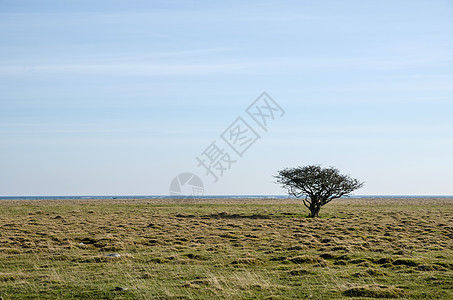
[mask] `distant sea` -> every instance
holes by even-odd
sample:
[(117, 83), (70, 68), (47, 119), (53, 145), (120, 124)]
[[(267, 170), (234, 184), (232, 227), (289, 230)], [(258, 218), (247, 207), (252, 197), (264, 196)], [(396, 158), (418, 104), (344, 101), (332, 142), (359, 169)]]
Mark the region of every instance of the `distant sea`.
[[(227, 199), (279, 199), (294, 198), (287, 195), (215, 195), (191, 196), (181, 196), (159, 195), (119, 195), (117, 196), (0, 196), (0, 200), (55, 200), (59, 199), (76, 200), (85, 200), (90, 199), (94, 200), (99, 199), (165, 199), (169, 198), (178, 199), (192, 198), (201, 199), (210, 199), (214, 198)], [(398, 195), (353, 195), (347, 198), (399, 198), (403, 199), (414, 198), (453, 198), (453, 196), (449, 196), (445, 195), (441, 196), (437, 195), (404, 195), (406, 196)]]

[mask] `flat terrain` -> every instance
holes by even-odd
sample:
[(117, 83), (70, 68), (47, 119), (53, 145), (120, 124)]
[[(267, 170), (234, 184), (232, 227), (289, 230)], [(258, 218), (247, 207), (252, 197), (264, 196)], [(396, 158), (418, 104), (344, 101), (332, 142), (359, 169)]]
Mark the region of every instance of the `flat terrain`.
[(211, 199), (195, 200), (66, 200), (0, 201), (0, 295), (4, 300), (13, 299), (301, 299), (360, 299), (383, 298), (418, 299), (453, 299), (453, 199), (341, 199), (327, 205), (321, 210), (319, 219), (308, 219), (306, 209), (296, 200)]

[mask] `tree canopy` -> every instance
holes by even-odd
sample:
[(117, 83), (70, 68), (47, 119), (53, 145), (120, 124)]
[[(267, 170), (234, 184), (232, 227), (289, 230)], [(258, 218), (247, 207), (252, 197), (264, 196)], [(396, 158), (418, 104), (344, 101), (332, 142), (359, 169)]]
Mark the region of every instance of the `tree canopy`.
[(291, 195), (297, 198), (304, 197), (303, 203), (310, 211), (309, 217), (317, 217), (322, 206), (337, 198), (350, 195), (353, 191), (362, 187), (364, 183), (347, 175), (342, 174), (334, 167), (323, 168), (318, 165), (310, 165), (302, 167), (288, 168), (279, 171), (275, 177), (280, 185)]

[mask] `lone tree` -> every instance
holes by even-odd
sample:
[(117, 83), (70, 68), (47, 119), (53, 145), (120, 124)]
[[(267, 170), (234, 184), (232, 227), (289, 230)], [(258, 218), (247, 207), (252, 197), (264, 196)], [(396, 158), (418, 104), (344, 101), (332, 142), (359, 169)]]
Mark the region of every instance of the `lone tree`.
[(281, 184), (283, 188), (287, 189), (288, 193), (296, 198), (305, 197), (303, 201), (304, 205), (308, 208), (310, 212), (308, 216), (313, 218), (317, 217), (322, 206), (328, 203), (332, 200), (343, 196), (347, 196), (355, 190), (360, 188), (365, 184), (357, 179), (352, 178), (346, 175), (340, 174), (339, 170), (333, 167), (326, 168), (322, 168), (318, 165), (309, 165), (304, 167), (288, 168), (278, 171), (278, 175), (274, 176), (277, 180), (277, 183)]

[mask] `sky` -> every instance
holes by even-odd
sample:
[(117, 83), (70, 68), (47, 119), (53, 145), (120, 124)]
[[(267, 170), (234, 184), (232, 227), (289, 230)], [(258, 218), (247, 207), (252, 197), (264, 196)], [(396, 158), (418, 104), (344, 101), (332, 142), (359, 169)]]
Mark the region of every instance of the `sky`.
[[(203, 184), (205, 195), (273, 195), (286, 193), (273, 179), (279, 169), (314, 164), (337, 167), (341, 172), (366, 182), (356, 195), (453, 195), (453, 38), (453, 0), (351, 1), (234, 1), (122, 1), (116, 0), (94, 1), (0, 0), (0, 196), (131, 195), (167, 195), (174, 178), (183, 173), (195, 174)], [(249, 108), (261, 107), (263, 113), (254, 120)], [(267, 107), (259, 97), (267, 92)], [(265, 128), (259, 126), (260, 117), (267, 121)], [(244, 148), (237, 154), (235, 146)]]

